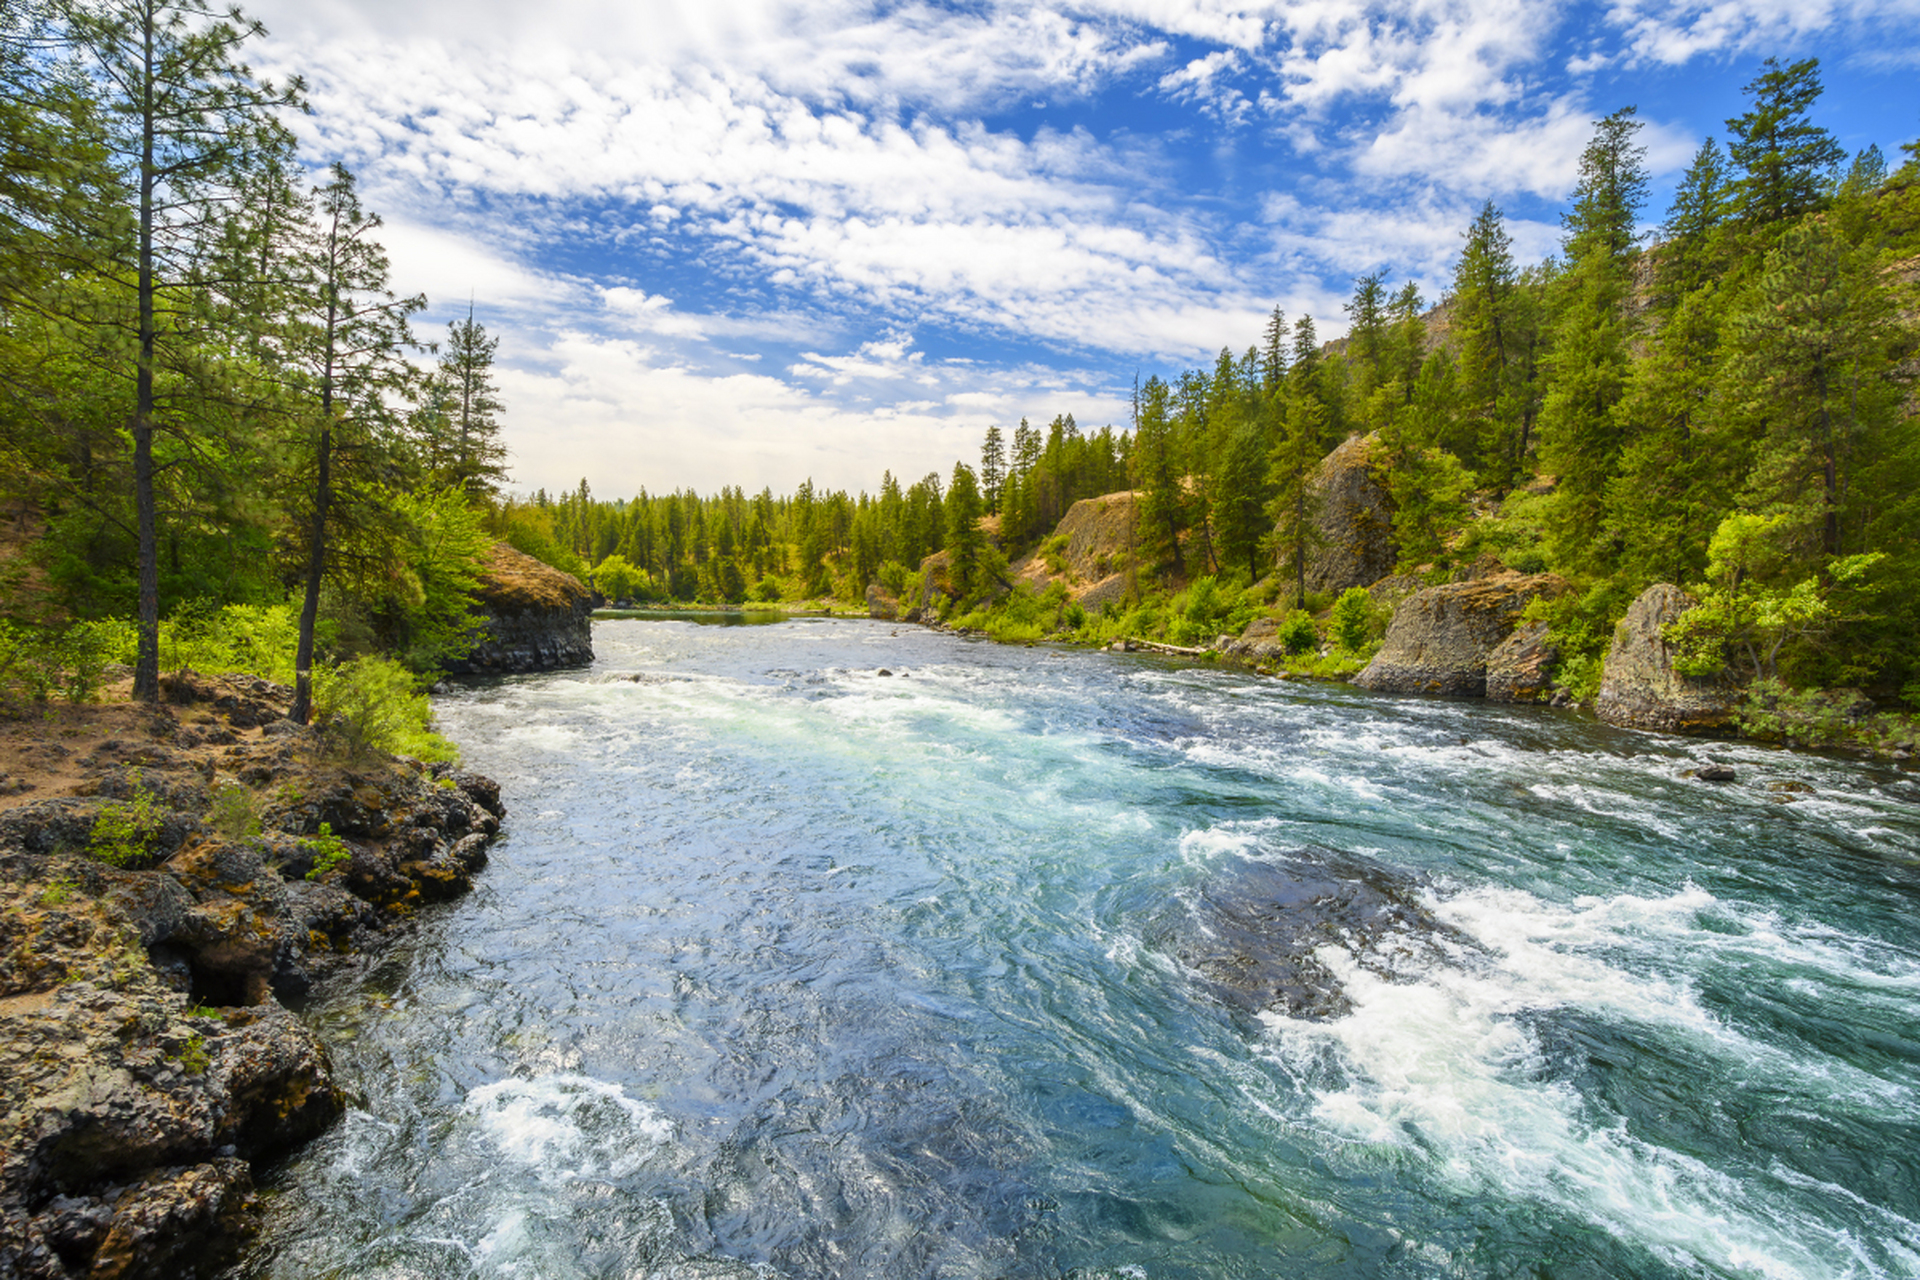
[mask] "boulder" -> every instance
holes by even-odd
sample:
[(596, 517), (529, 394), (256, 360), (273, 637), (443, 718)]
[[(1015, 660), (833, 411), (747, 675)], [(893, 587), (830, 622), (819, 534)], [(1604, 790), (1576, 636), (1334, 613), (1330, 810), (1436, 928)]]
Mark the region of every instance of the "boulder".
[(1547, 641), (1548, 624), (1536, 621), (1521, 626), (1488, 655), (1486, 675), (1486, 695), (1490, 700), (1508, 702), (1537, 702), (1550, 700), (1554, 692), (1552, 675), (1560, 655), (1558, 647)]
[(866, 593), (866, 603), (869, 617), (878, 620), (896, 620), (899, 616), (899, 601), (882, 587), (879, 583), (869, 583)]
[(1608, 724), (1669, 732), (1713, 731), (1728, 724), (1739, 690), (1725, 676), (1693, 677), (1674, 672), (1671, 648), (1664, 636), (1665, 627), (1699, 602), (1672, 584), (1656, 584), (1639, 595), (1617, 626), (1605, 660), (1602, 682), (1596, 701), (1596, 714)]
[(1336, 593), (1351, 587), (1371, 585), (1391, 573), (1397, 561), (1397, 548), (1392, 535), (1392, 506), (1388, 492), (1377, 476), (1371, 457), (1375, 435), (1347, 439), (1319, 463), (1307, 484), (1314, 512), (1315, 538), (1306, 560), (1305, 585), (1309, 591)]
[(494, 675), (588, 665), (592, 662), (591, 628), (592, 596), (578, 579), (500, 542), (493, 545), (476, 594), (475, 620), (484, 630), (484, 637), (465, 657), (445, 663), (448, 673), (463, 675)]
[(1381, 649), (1353, 683), (1380, 692), (1483, 696), (1488, 692), (1489, 658), (1515, 631), (1525, 606), (1535, 598), (1558, 596), (1568, 588), (1565, 580), (1554, 574), (1523, 575), (1508, 571), (1488, 577), (1424, 589), (1409, 597), (1396, 612)]

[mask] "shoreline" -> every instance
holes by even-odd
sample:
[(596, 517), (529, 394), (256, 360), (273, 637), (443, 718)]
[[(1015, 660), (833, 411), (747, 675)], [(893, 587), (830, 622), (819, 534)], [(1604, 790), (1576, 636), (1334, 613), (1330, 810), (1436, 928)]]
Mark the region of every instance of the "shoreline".
[(0, 1214), (0, 1273), (32, 1279), (211, 1277), (241, 1254), (261, 1225), (254, 1175), (332, 1126), (348, 1102), (323, 1044), (300, 1012), (319, 991), (351, 987), (404, 935), (421, 908), (462, 896), (485, 863), (505, 811), (496, 783), (475, 773), (382, 754), (346, 755), (321, 734), (285, 719), (291, 691), (259, 679), (173, 674), (157, 708), (121, 701), (46, 708), (0, 724)]

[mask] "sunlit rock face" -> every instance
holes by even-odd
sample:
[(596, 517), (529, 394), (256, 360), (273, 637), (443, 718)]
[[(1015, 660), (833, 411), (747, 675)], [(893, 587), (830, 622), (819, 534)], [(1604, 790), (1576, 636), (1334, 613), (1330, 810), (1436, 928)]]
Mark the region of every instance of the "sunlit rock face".
[(590, 623), (591, 595), (579, 580), (503, 543), (495, 543), (479, 588), (477, 617), (486, 635), (464, 658), (445, 664), (450, 673), (460, 675), (497, 675), (589, 665), (593, 659)]
[(1698, 603), (1694, 598), (1672, 584), (1656, 584), (1639, 595), (1617, 627), (1605, 661), (1603, 680), (1595, 706), (1600, 719), (1614, 725), (1671, 732), (1693, 732), (1717, 729), (1727, 725), (1738, 691), (1722, 677), (1691, 677), (1677, 673), (1672, 666), (1673, 652), (1664, 635), (1664, 628)]
[(1397, 609), (1381, 650), (1353, 682), (1373, 691), (1479, 697), (1489, 693), (1489, 662), (1496, 650), (1516, 632), (1526, 605), (1536, 598), (1558, 596), (1568, 585), (1558, 575), (1500, 572), (1486, 577), (1424, 589), (1411, 596)]

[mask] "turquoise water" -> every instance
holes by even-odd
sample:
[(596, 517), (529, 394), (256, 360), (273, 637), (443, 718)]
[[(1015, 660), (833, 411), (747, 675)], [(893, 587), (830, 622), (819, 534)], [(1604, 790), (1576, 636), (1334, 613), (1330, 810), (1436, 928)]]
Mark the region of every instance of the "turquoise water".
[[(360, 1105), (275, 1179), (267, 1244), (247, 1275), (411, 1277), (1920, 1276), (1920, 791), (1910, 774), (1751, 747), (1630, 734), (1550, 711), (1391, 697), (1115, 655), (1014, 648), (853, 620), (733, 626), (649, 619), (597, 623), (592, 671), (512, 680), (441, 699), (443, 725), (509, 798), (507, 833), (473, 897), (441, 911), (359, 991), (315, 1011)], [(1679, 776), (1710, 756), (1736, 764), (1740, 781), (1716, 787)], [(1298, 999), (1262, 1008), (1261, 966), (1277, 965)]]

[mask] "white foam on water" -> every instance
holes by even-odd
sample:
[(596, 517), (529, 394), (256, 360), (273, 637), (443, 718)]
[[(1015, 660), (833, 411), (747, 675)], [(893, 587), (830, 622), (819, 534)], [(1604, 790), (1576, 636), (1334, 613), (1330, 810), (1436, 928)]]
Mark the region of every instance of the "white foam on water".
[(651, 1104), (629, 1097), (619, 1085), (576, 1074), (556, 1074), (527, 1079), (513, 1078), (474, 1088), (467, 1096), (461, 1112), (476, 1119), (479, 1131), (501, 1155), (533, 1172), (544, 1181), (624, 1177), (644, 1166), (656, 1150), (672, 1141), (672, 1124)]
[(1222, 854), (1247, 854), (1259, 843), (1264, 832), (1277, 825), (1277, 820), (1265, 819), (1247, 823), (1225, 823), (1205, 828), (1187, 830), (1180, 835), (1177, 845), (1181, 861), (1189, 867), (1203, 868)]
[[(1524, 1015), (1566, 1007), (1710, 1040), (1709, 1051), (1738, 1063), (1745, 1079), (1809, 1083), (1806, 1062), (1742, 1036), (1697, 1003), (1686, 977), (1660, 973), (1640, 960), (1670, 946), (1675, 933), (1717, 938), (1690, 925), (1697, 913), (1716, 904), (1712, 895), (1690, 884), (1665, 898), (1624, 895), (1555, 906), (1513, 889), (1476, 890), (1429, 903), (1441, 919), (1473, 936), (1489, 953), (1485, 961), (1428, 965), (1410, 981), (1386, 981), (1342, 946), (1325, 946), (1315, 956), (1338, 978), (1354, 1007), (1348, 1016), (1317, 1023), (1268, 1013), (1265, 1054), (1312, 1097), (1312, 1121), (1354, 1160), (1411, 1160), (1465, 1192), (1531, 1200), (1580, 1216), (1678, 1266), (1789, 1280), (1843, 1274), (1880, 1277), (1905, 1274), (1886, 1249), (1865, 1246), (1840, 1223), (1815, 1215), (1793, 1199), (1632, 1135), (1621, 1118), (1600, 1114), (1569, 1082), (1550, 1078), (1551, 1063)], [(1828, 1089), (1877, 1085), (1886, 1104), (1888, 1084), (1841, 1065), (1829, 1065)]]

